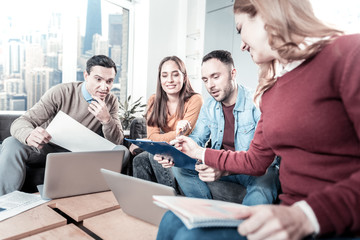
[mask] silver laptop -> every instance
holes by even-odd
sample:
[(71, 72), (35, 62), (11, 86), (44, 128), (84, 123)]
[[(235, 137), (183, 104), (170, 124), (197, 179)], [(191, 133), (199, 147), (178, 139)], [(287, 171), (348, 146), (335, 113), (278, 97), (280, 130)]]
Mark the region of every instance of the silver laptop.
[(129, 215), (140, 219), (152, 224), (158, 226), (166, 210), (154, 204), (152, 197), (154, 195), (164, 195), (175, 196), (176, 194), (174, 188), (160, 184), (140, 179), (119, 173), (105, 169), (100, 169), (109, 187), (112, 191), (120, 206), (123, 211)]
[(78, 152), (71, 152), (51, 153), (47, 155), (44, 180), (44, 184), (37, 187), (43, 199), (52, 199), (78, 195), (105, 191), (109, 190), (109, 188), (104, 180), (100, 171), (101, 168), (106, 168), (116, 172), (121, 172), (122, 163), (124, 154), (124, 150), (114, 150), (110, 151)]

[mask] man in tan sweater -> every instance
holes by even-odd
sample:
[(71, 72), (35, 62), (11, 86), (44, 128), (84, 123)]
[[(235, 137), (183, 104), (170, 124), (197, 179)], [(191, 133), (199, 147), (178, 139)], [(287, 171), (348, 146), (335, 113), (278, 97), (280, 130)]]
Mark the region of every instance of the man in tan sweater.
[[(45, 129), (51, 121), (60, 110), (67, 114), (91, 130), (103, 136), (110, 141), (117, 145), (122, 144), (124, 136), (118, 113), (118, 102), (116, 97), (110, 93), (117, 70), (114, 62), (108, 57), (102, 55), (98, 55), (88, 59), (86, 70), (84, 74), (85, 81), (59, 84), (48, 90), (36, 104), (23, 115), (17, 119), (12, 123), (10, 131), (12, 136), (4, 140), (0, 155), (0, 196), (15, 190), (21, 189), (25, 179), (25, 164), (31, 155), (34, 160), (34, 154), (39, 164), (44, 164), (47, 154), (53, 152), (62, 152), (67, 150), (50, 143), (51, 136)], [(127, 148), (119, 145), (119, 149), (125, 150), (125, 163), (129, 155)]]

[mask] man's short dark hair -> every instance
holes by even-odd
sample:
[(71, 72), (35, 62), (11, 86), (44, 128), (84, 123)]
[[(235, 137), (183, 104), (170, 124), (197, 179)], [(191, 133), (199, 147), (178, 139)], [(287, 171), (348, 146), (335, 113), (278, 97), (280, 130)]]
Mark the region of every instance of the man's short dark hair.
[(108, 68), (114, 68), (116, 75), (117, 71), (116, 64), (114, 63), (112, 59), (104, 55), (94, 55), (94, 56), (89, 59), (88, 58), (86, 69), (87, 72), (90, 76), (91, 68), (95, 66), (100, 66)]
[(234, 66), (234, 62), (230, 52), (229, 52), (225, 50), (215, 50), (211, 52), (204, 56), (202, 60), (202, 64), (207, 61), (214, 58), (217, 59), (223, 63), (227, 65), (231, 68), (235, 67)]

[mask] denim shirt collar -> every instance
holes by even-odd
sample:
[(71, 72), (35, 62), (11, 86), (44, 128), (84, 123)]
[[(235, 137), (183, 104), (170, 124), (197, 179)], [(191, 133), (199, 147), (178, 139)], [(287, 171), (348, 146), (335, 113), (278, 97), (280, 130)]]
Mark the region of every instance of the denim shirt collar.
[(86, 82), (83, 82), (81, 89), (84, 99), (89, 103), (91, 103), (91, 102), (93, 99), (89, 92), (87, 91), (86, 86)]
[(245, 107), (245, 99), (247, 99), (243, 96), (245, 96), (245, 92), (243, 86), (240, 86), (238, 83), (237, 85), (237, 92), (238, 90), (237, 98), (234, 109), (234, 111), (244, 111)]
[[(234, 145), (236, 150), (239, 151), (247, 150), (252, 139), (258, 120), (260, 117), (260, 111), (255, 106), (252, 99), (253, 97), (253, 91), (250, 91), (246, 88), (240, 85), (237, 85), (238, 89), (237, 99), (233, 111), (235, 123)], [(190, 135), (191, 138), (201, 146), (205, 146), (206, 142), (211, 138), (212, 149), (221, 149), (223, 138), (225, 123), (221, 102), (216, 101), (213, 97), (209, 97), (204, 103), (199, 114), (199, 116), (194, 129)]]

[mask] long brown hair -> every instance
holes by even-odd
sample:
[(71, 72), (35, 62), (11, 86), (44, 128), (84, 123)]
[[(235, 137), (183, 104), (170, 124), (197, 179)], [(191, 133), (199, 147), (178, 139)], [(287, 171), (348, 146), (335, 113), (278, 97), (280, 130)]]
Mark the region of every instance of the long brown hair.
[[(265, 23), (265, 29), (268, 33), (269, 43), (272, 49), (276, 50), (281, 58), (291, 61), (311, 58), (320, 51), (331, 41), (338, 36), (342, 34), (342, 31), (326, 25), (315, 16), (311, 5), (308, 0), (235, 0), (234, 7), (234, 14), (241, 13), (249, 14), (250, 17), (254, 17), (259, 13)], [(275, 65), (279, 63), (274, 59), (273, 61), (259, 65), (260, 69), (259, 77), (259, 81), (254, 98), (255, 102), (268, 89), (274, 85), (277, 79), (275, 77)], [(295, 38), (302, 37), (320, 38), (321, 40), (302, 49), (299, 48)]]
[(155, 99), (152, 103), (148, 108), (146, 115), (147, 121), (147, 125), (152, 126), (156, 126), (160, 128), (163, 128), (167, 126), (167, 119), (168, 109), (167, 104), (168, 98), (166, 92), (162, 89), (161, 82), (161, 72), (163, 64), (168, 61), (174, 61), (177, 65), (180, 71), (183, 75), (184, 79), (183, 87), (181, 89), (179, 93), (179, 97), (180, 101), (177, 107), (176, 116), (178, 119), (182, 119), (184, 116), (184, 108), (185, 102), (187, 102), (192, 96), (196, 94), (191, 85), (188, 77), (184, 62), (176, 56), (170, 56), (163, 58), (159, 65), (158, 70), (157, 85)]

